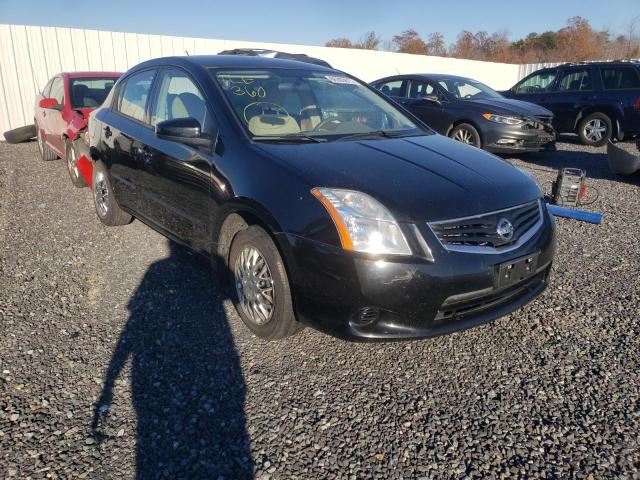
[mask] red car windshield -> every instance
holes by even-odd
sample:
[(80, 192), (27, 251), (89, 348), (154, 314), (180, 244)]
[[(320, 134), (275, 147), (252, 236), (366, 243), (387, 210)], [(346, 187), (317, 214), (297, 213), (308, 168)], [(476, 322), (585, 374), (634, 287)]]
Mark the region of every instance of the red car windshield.
[(72, 108), (95, 108), (101, 105), (109, 93), (118, 78), (112, 77), (89, 77), (87, 78), (73, 78), (69, 80), (70, 84), (70, 102)]

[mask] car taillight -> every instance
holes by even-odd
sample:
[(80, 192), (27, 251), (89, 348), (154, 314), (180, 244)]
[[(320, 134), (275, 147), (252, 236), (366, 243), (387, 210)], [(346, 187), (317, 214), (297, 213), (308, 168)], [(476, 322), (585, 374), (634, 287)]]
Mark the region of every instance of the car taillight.
[(634, 103), (634, 109), (636, 110), (640, 110), (640, 96), (638, 97), (637, 97)]

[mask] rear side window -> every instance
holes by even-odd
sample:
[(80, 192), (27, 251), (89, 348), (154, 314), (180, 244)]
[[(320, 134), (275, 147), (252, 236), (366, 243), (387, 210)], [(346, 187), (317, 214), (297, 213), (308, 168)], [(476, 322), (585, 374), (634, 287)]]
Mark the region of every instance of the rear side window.
[(430, 83), (413, 80), (410, 80), (408, 84), (407, 93), (406, 97), (413, 99), (421, 99), (426, 96), (435, 94), (434, 87)]
[(144, 71), (129, 77), (119, 89), (117, 101), (115, 110), (129, 117), (144, 123), (146, 107), (149, 96), (152, 83), (155, 75), (155, 71)]
[(54, 77), (49, 94), (49, 98), (55, 98), (58, 102), (58, 104), (62, 105), (64, 100), (64, 83), (60, 77)]
[(396, 80), (387, 82), (376, 85), (378, 86), (376, 88), (386, 95), (399, 97), (400, 96), (403, 80)]
[(591, 74), (591, 68), (584, 68), (586, 69), (570, 70), (563, 72), (558, 89), (558, 91), (583, 91), (592, 89)]
[(604, 90), (625, 89), (640, 89), (640, 76), (637, 69), (632, 67), (609, 67), (601, 69), (601, 77)]
[(557, 70), (549, 70), (537, 73), (524, 80), (516, 86), (514, 93), (518, 94), (539, 93), (549, 92), (552, 88), (557, 75)]

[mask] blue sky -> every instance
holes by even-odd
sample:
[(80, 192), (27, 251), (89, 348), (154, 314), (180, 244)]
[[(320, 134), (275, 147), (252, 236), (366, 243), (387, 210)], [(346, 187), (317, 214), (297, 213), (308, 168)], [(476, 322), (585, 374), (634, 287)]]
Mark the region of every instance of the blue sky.
[[(563, 26), (569, 17), (579, 15), (588, 19), (596, 29), (608, 28), (615, 33), (623, 31), (631, 18), (640, 15), (640, 0), (539, 0), (513, 1), (433, 0), (370, 1), (242, 0), (213, 1), (203, 0), (172, 0), (138, 1), (110, 0), (99, 1), (39, 0), (0, 0), (0, 23), (59, 26), (158, 34), (319, 45), (334, 37), (343, 36), (356, 40), (366, 31), (375, 30), (387, 39), (407, 28), (413, 28), (424, 36), (433, 31), (439, 31), (445, 35), (447, 43), (452, 42), (461, 30), (485, 30), (490, 32), (507, 29), (514, 40), (534, 31), (556, 30)], [(637, 28), (640, 34), (640, 21)]]

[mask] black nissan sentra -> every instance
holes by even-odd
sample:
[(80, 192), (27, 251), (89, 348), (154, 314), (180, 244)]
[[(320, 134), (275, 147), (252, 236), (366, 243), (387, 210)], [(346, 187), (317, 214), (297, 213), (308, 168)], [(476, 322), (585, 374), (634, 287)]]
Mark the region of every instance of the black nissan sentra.
[(515, 310), (539, 295), (547, 284), (555, 247), (555, 227), (536, 182), (506, 161), (435, 133), (413, 116), (364, 83), (338, 70), (293, 61), (239, 56), (158, 58), (138, 65), (122, 76), (101, 108), (94, 112), (90, 121), (94, 200), (98, 217), (105, 225), (122, 225), (136, 217), (164, 235), (210, 258), (226, 280), (241, 320), (260, 338), (277, 339), (293, 334), (306, 325), (351, 340), (408, 339), (438, 335), (484, 323)]

